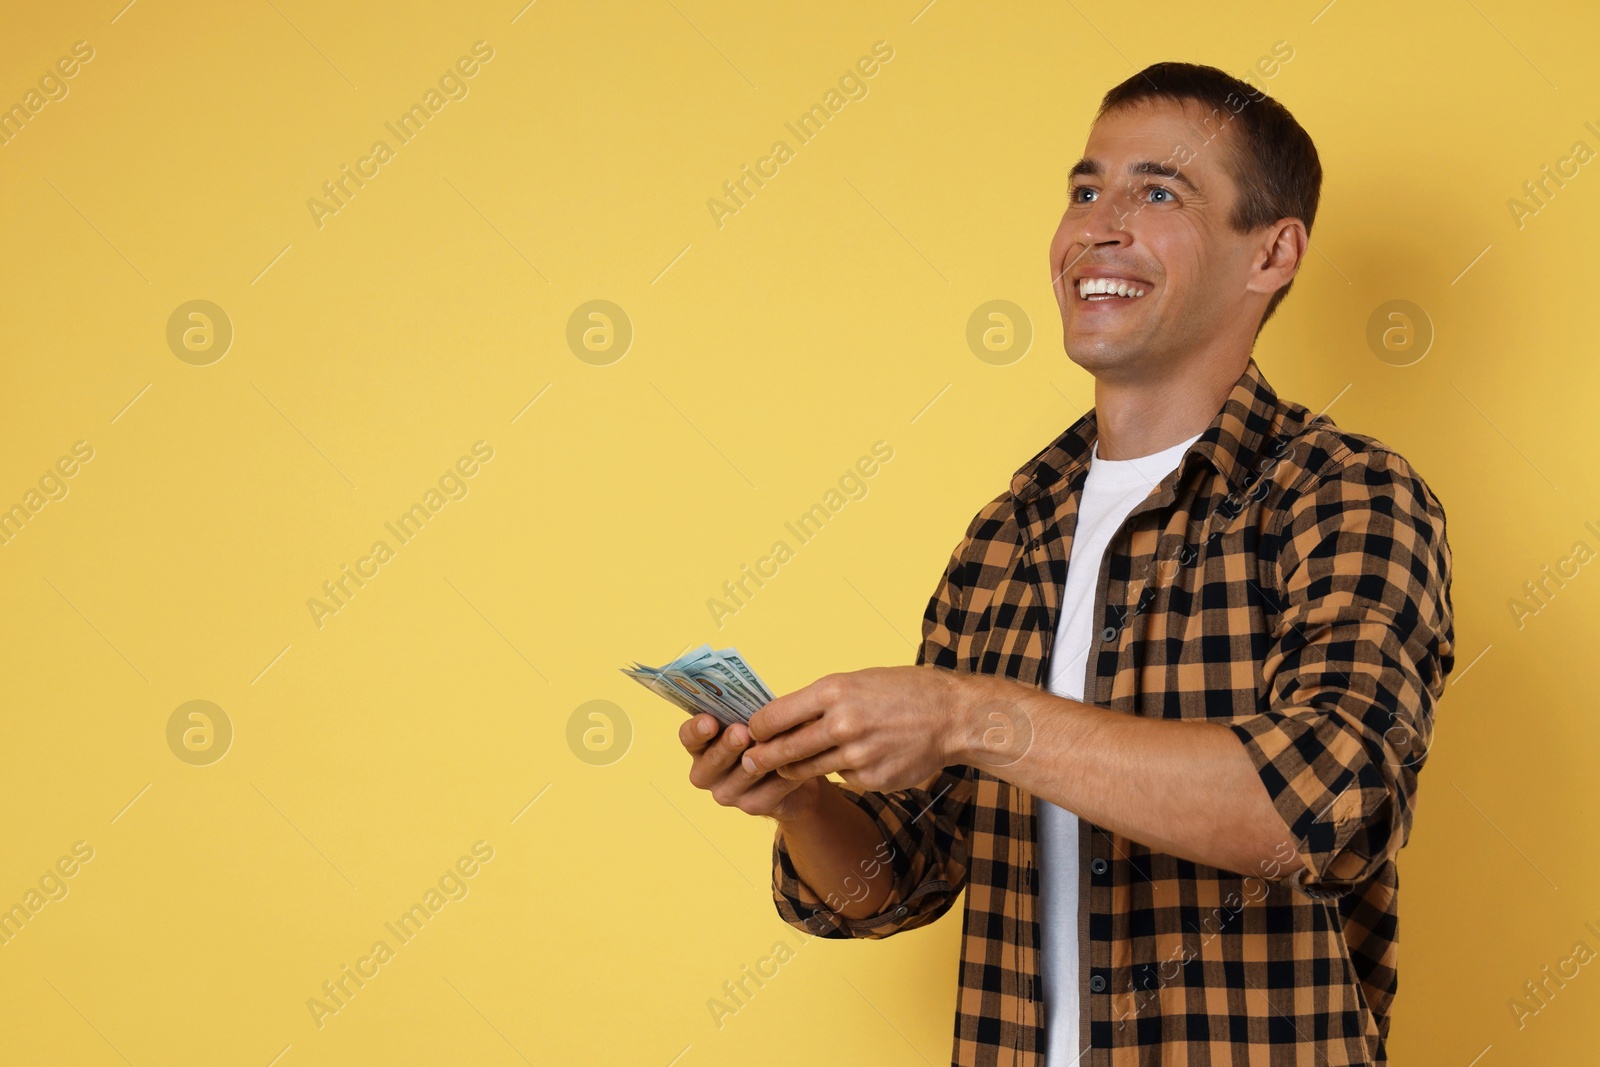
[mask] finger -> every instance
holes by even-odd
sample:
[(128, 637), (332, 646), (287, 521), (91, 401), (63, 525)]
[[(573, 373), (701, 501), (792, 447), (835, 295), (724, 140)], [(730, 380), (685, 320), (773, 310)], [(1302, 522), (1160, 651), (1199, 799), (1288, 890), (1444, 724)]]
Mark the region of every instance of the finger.
[(752, 814), (774, 815), (787, 797), (804, 784), (803, 780), (787, 780), (772, 774), (764, 776), (743, 793), (737, 802), (742, 811)]
[[(723, 729), (721, 736), (696, 756), (690, 776), (691, 783), (701, 788), (710, 788), (721, 783), (728, 775), (729, 770), (738, 766), (739, 757), (749, 743), (748, 730), (743, 724), (735, 723)], [(746, 784), (760, 775), (747, 775), (742, 767), (738, 775), (743, 780), (740, 784)]]
[(738, 807), (748, 813), (758, 814), (757, 803), (750, 799), (752, 795), (758, 793), (762, 796), (780, 796), (804, 783), (782, 778), (771, 772), (748, 773), (736, 760), (725, 773), (707, 788), (713, 798), (721, 805)]
[(819, 777), (848, 769), (841, 749), (834, 747), (811, 757), (776, 767), (773, 772), (782, 778), (798, 784), (808, 778)]
[(815, 755), (833, 746), (833, 740), (828, 736), (823, 722), (815, 721), (803, 725), (770, 740), (757, 744), (744, 753), (745, 766), (747, 770), (764, 772)]
[(692, 753), (700, 753), (715, 737), (720, 724), (712, 715), (701, 713), (692, 716), (681, 725), (679, 730), (680, 740), (686, 749)]
[(767, 703), (752, 716), (749, 723), (752, 736), (758, 741), (765, 741), (802, 723), (818, 717), (826, 707), (826, 703), (818, 689), (832, 675), (814, 681), (809, 685)]

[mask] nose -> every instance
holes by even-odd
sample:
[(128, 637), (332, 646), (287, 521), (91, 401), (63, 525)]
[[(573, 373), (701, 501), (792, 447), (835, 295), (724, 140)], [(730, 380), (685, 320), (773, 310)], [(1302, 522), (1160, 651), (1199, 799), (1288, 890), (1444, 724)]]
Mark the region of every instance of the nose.
[(1126, 247), (1132, 243), (1132, 235), (1127, 226), (1133, 214), (1117, 201), (1116, 197), (1102, 193), (1095, 200), (1068, 210), (1064, 215), (1051, 251), (1057, 257), (1051, 266), (1058, 278), (1070, 271), (1075, 264), (1097, 246)]
[(1131, 235), (1126, 225), (1134, 213), (1126, 209), (1118, 197), (1110, 195), (1109, 191), (1102, 193), (1079, 213), (1073, 235), (1075, 242), (1084, 249), (1100, 245), (1125, 245), (1131, 242)]

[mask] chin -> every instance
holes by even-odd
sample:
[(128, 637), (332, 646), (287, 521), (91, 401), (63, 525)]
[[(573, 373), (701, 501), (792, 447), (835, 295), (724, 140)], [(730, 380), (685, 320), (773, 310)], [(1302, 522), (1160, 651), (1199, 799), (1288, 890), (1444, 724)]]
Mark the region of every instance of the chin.
[(1092, 372), (1098, 369), (1123, 365), (1130, 361), (1132, 354), (1125, 344), (1102, 337), (1074, 338), (1069, 334), (1064, 333), (1063, 346), (1068, 358), (1074, 363), (1086, 370)]

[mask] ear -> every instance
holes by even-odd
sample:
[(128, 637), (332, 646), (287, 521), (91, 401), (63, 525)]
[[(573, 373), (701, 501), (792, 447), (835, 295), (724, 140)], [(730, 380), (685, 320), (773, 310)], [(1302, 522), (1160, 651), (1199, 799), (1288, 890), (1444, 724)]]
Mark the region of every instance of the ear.
[(1255, 253), (1246, 289), (1271, 295), (1292, 281), (1298, 270), (1308, 246), (1308, 234), (1302, 221), (1291, 216), (1262, 229), (1262, 239)]

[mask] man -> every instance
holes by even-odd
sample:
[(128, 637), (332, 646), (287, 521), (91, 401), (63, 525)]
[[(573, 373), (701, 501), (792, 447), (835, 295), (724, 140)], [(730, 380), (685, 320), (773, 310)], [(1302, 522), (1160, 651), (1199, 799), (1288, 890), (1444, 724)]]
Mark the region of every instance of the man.
[(683, 725), (693, 781), (723, 804), (775, 818), (774, 903), (785, 921), (825, 937), (880, 938), (935, 921), (966, 891), (952, 1064), (1383, 1065), (1397, 968), (1397, 853), (1407, 840), (1439, 695), (1454, 663), (1450, 554), (1441, 504), (1400, 454), (1274, 393), (1251, 355), (1255, 338), (1297, 274), (1315, 215), (1322, 171), (1312, 141), (1283, 106), (1214, 68), (1163, 62), (1140, 72), (1104, 97), (1049, 253), (1068, 357), (1095, 376), (1095, 407), (1031, 459), (971, 521), (927, 605), (916, 664), (827, 675), (722, 732), (703, 714)]

